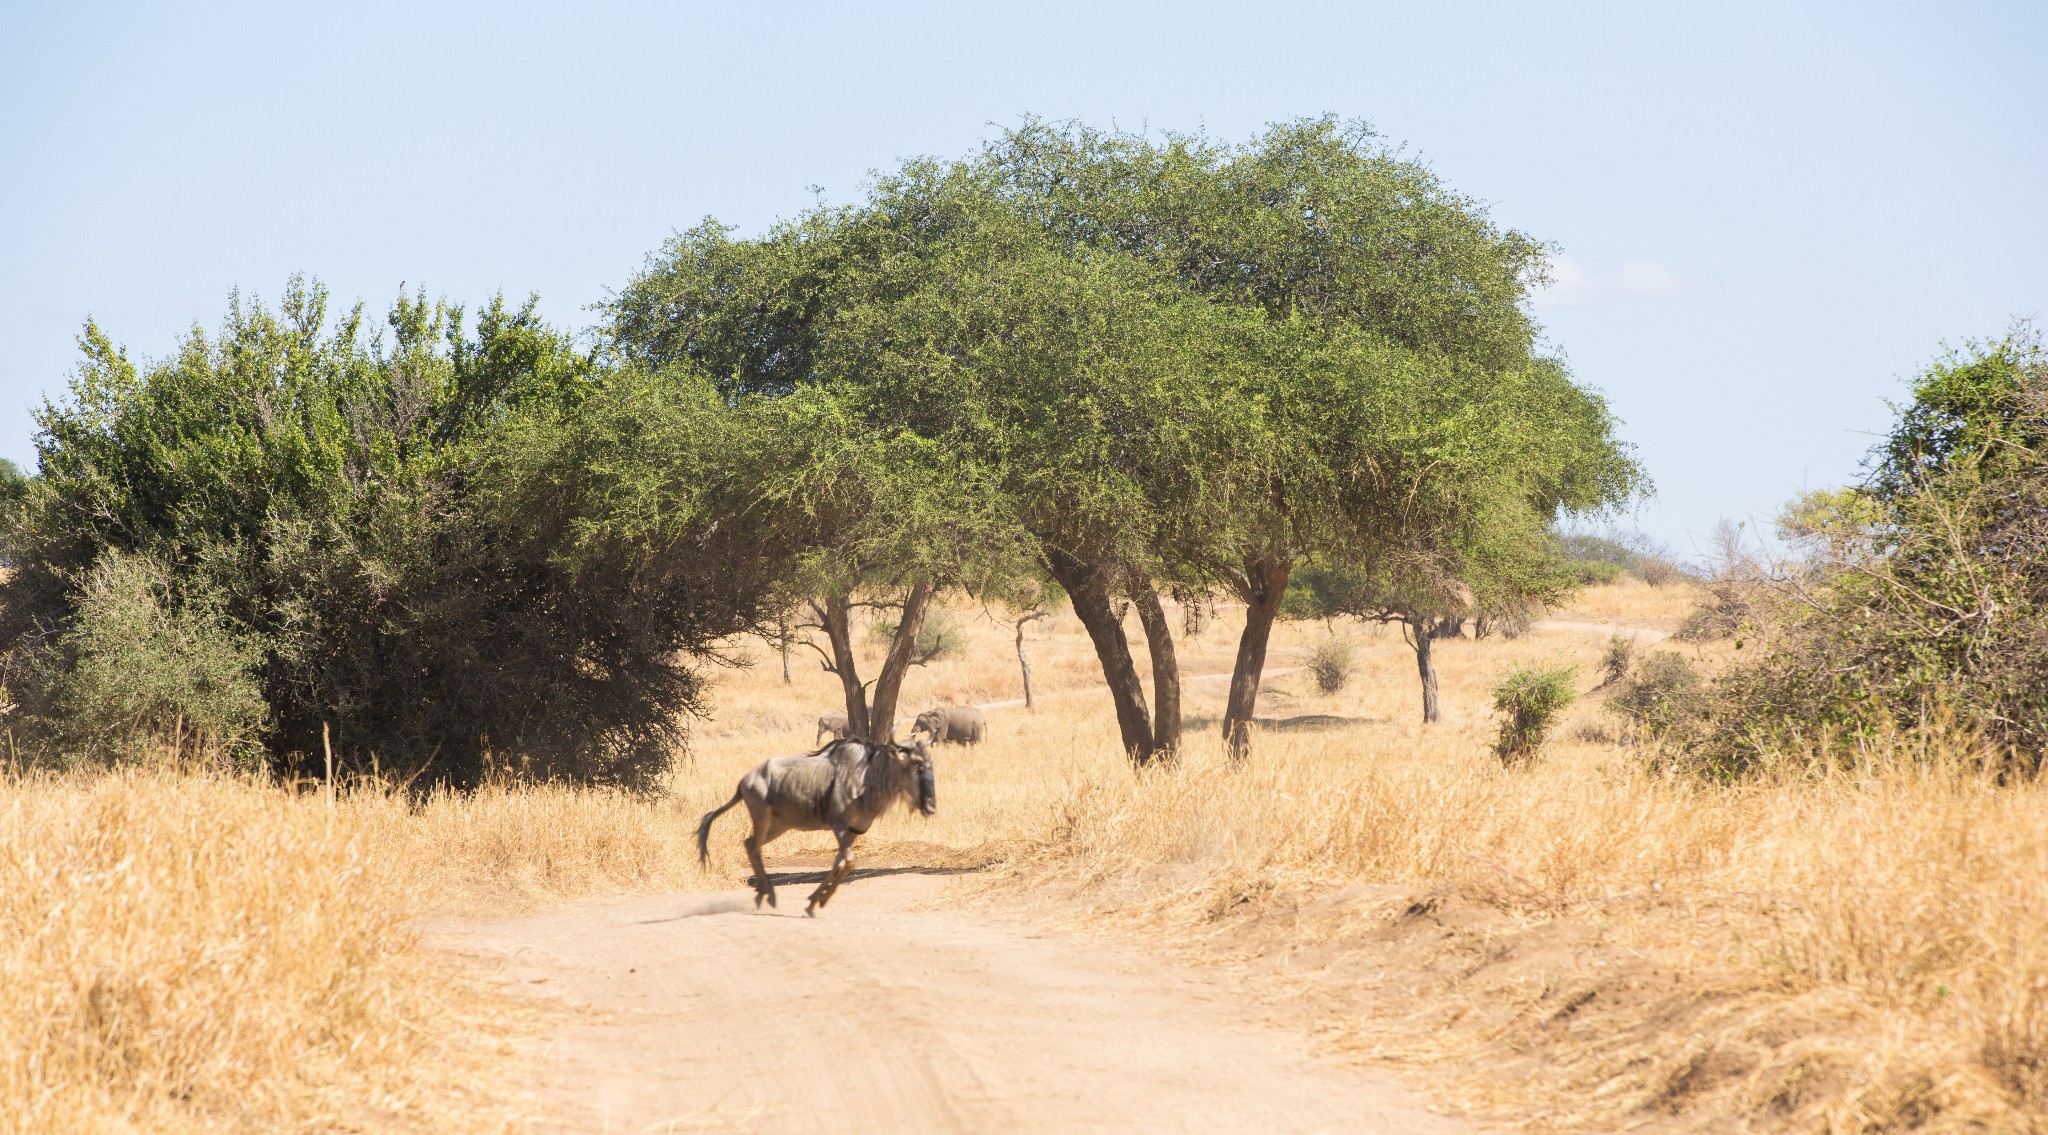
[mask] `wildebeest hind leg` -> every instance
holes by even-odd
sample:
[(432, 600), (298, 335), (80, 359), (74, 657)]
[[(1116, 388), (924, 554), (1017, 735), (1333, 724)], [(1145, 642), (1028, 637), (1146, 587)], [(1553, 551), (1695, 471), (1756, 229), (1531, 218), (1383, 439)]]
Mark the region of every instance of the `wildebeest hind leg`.
[(758, 910), (764, 898), (771, 908), (776, 907), (776, 894), (766, 870), (760, 846), (760, 840), (751, 835), (744, 840), (744, 845), (754, 872), (753, 884), (756, 894), (756, 907)]
[(756, 910), (764, 899), (770, 908), (775, 908), (777, 904), (775, 889), (766, 870), (762, 852), (762, 848), (780, 834), (774, 823), (772, 815), (765, 807), (757, 810), (749, 806), (753, 824), (753, 830), (744, 843), (754, 874), (753, 884), (756, 894)]

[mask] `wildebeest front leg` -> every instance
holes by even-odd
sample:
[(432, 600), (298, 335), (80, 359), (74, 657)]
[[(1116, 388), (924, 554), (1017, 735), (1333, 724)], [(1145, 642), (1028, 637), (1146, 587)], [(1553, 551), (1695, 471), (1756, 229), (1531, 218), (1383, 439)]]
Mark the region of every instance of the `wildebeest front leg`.
[(859, 834), (840, 826), (834, 830), (839, 849), (833, 865), (823, 881), (810, 897), (806, 912), (807, 916), (814, 916), (816, 910), (827, 903), (853, 868), (852, 846)]

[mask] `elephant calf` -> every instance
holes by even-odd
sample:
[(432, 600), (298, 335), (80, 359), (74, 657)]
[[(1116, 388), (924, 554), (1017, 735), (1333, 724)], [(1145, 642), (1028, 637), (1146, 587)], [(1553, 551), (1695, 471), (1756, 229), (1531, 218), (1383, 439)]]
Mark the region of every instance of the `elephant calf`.
[(849, 734), (848, 716), (844, 713), (835, 712), (822, 715), (817, 719), (817, 731), (814, 737), (814, 745), (820, 737), (828, 735), (834, 740), (845, 740)]
[(928, 732), (933, 743), (952, 741), (971, 745), (982, 743), (986, 734), (986, 716), (981, 709), (971, 706), (948, 706), (931, 709), (916, 717), (912, 733)]

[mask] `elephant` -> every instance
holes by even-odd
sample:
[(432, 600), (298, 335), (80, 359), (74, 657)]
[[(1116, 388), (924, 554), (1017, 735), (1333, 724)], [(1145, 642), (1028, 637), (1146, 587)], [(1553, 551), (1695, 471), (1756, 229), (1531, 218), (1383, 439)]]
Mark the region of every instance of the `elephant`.
[(917, 716), (912, 731), (913, 736), (920, 731), (929, 733), (933, 743), (952, 741), (971, 745), (981, 743), (986, 735), (986, 717), (983, 711), (973, 706), (944, 706), (929, 710)]
[(833, 740), (842, 740), (849, 736), (848, 716), (842, 712), (832, 712), (820, 716), (817, 721), (817, 729), (814, 741), (829, 734)]

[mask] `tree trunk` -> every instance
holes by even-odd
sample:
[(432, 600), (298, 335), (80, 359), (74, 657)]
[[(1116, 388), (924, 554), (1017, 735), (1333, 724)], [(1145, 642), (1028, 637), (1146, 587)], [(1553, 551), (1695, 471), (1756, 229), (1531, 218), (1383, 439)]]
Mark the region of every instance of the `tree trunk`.
[(1291, 571), (1292, 561), (1268, 554), (1247, 559), (1244, 574), (1233, 583), (1246, 604), (1246, 621), (1235, 663), (1223, 725), (1223, 734), (1231, 761), (1239, 764), (1248, 757), (1250, 736), (1272, 625), (1277, 615)]
[(912, 585), (904, 599), (894, 637), (875, 686), (869, 717), (870, 733), (863, 735), (879, 743), (893, 741), (897, 705), (903, 680), (916, 655), (916, 644), (927, 609), (936, 590), (931, 583), (922, 581)]
[(1418, 619), (1407, 622), (1412, 635), (1423, 696), (1423, 719), (1426, 725), (1439, 722), (1439, 685), (1438, 674), (1433, 661), (1433, 634), (1432, 620)]
[(1122, 742), (1127, 756), (1140, 766), (1150, 763), (1155, 749), (1142, 687), (1123, 628), (1114, 611), (1104, 571), (1099, 565), (1087, 564), (1063, 552), (1047, 548), (1046, 561), (1052, 575), (1070, 595), (1076, 613), (1091, 637), (1115, 706)]
[(784, 684), (788, 686), (793, 684), (791, 670), (789, 642), (790, 638), (787, 616), (778, 616), (778, 644)]
[(1181, 687), (1174, 644), (1156, 589), (1149, 582), (1139, 582), (1129, 589), (1147, 640), (1152, 666), (1154, 694), (1153, 740), (1157, 754), (1161, 759), (1172, 760), (1178, 754), (1182, 728)]
[(1027, 709), (1034, 707), (1033, 692), (1031, 682), (1031, 667), (1024, 649), (1024, 631), (1027, 623), (1046, 617), (1047, 612), (1040, 610), (1025, 615), (1016, 621), (1016, 650), (1021, 672), (1024, 704)]
[(822, 604), (813, 601), (813, 609), (825, 631), (831, 646), (835, 672), (841, 681), (850, 736), (863, 738), (870, 736), (868, 707), (865, 686), (858, 678), (857, 663), (851, 641), (850, 622), (851, 603), (849, 596), (839, 593), (827, 597)]

